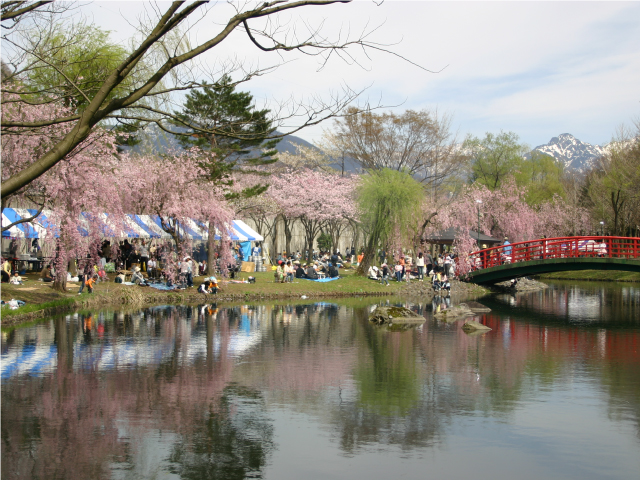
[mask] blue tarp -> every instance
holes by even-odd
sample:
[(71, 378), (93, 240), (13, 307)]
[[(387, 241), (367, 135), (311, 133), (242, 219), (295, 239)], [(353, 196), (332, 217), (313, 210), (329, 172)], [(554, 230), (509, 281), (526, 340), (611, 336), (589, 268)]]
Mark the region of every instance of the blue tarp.
[(251, 244), (250, 240), (245, 242), (240, 242), (240, 247), (242, 251), (244, 260), (248, 261), (249, 256), (251, 256)]
[(329, 282), (331, 281), (340, 279), (340, 277), (330, 278), (331, 277), (327, 277), (323, 279), (312, 280), (312, 279), (303, 278), (303, 280), (307, 280), (312, 281), (323, 283)]

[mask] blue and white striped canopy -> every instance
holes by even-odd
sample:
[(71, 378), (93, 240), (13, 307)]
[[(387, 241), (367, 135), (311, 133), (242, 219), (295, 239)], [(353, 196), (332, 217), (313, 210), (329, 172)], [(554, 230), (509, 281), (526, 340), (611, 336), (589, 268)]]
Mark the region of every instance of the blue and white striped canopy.
[[(126, 214), (124, 225), (111, 219), (108, 213), (99, 214), (99, 219), (104, 223), (103, 234), (106, 237), (149, 238), (171, 239), (171, 235), (162, 229), (160, 216), (154, 215), (148, 215)], [(54, 226), (49, 221), (47, 211), (43, 211), (36, 220), (15, 225), (8, 230), (2, 233), (2, 237), (19, 238), (46, 238), (48, 233), (47, 226)], [(228, 239), (236, 241), (264, 241), (263, 237), (241, 220), (233, 220), (232, 225), (228, 232)], [(179, 232), (195, 240), (206, 240), (208, 236), (208, 228), (202, 223), (188, 218), (185, 224), (178, 225)], [(8, 225), (16, 221), (33, 216), (38, 212), (32, 209), (5, 208), (2, 212), (2, 225)], [(89, 214), (83, 213), (81, 224), (86, 224), (88, 229), (88, 222)], [(87, 230), (81, 228), (81, 233), (87, 235)], [(219, 240), (220, 236), (218, 231), (214, 237)]]

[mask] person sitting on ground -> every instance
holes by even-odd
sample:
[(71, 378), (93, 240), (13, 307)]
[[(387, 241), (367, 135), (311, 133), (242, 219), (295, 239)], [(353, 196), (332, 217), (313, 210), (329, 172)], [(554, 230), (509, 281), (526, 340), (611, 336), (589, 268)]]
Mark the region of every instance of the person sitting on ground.
[(433, 275), (432, 280), (432, 286), (434, 290), (435, 291), (436, 291), (440, 289), (442, 285), (442, 279), (441, 274), (442, 273), (438, 272)]
[(217, 284), (217, 279), (214, 277), (207, 277), (199, 287), (198, 290), (199, 293), (209, 294), (213, 294), (217, 293), (218, 289)]
[(315, 269), (314, 269), (313, 265), (309, 265), (306, 271), (306, 278), (308, 279), (317, 280), (318, 278), (318, 276)]
[(370, 266), (367, 273), (367, 277), (374, 280), (378, 280), (379, 276), (379, 272), (378, 268), (374, 265)]
[(442, 289), (444, 289), (448, 291), (450, 291), (451, 288), (449, 280), (447, 275), (445, 273), (441, 278), (441, 285)]
[(141, 271), (140, 267), (135, 267), (131, 278), (131, 282), (135, 284), (144, 285), (146, 284), (144, 277), (141, 273)]
[(9, 283), (11, 284), (18, 285), (22, 285), (23, 283), (21, 275), (20, 277), (17, 271), (16, 273), (15, 271), (14, 276), (12, 276)]
[(51, 265), (47, 265), (42, 271), (41, 274), (43, 283), (44, 282), (52, 282), (53, 280), (53, 276)]
[(328, 276), (331, 278), (337, 278), (339, 277), (339, 273), (337, 267), (332, 265), (332, 266), (329, 267), (328, 272)]
[(275, 272), (274, 277), (276, 283), (284, 283), (285, 280), (285, 276), (283, 266), (282, 267), (283, 262), (279, 261)]
[(6, 283), (10, 281), (12, 268), (11, 266), (11, 262), (7, 259), (5, 259), (4, 264), (3, 262), (1, 273), (2, 271), (2, 283)]
[(284, 268), (284, 272), (286, 276), (285, 281), (290, 283), (293, 282), (294, 274), (295, 271), (291, 263), (291, 261), (287, 261), (285, 266)]
[(125, 282), (125, 275), (122, 271), (118, 271), (116, 276), (114, 280), (115, 283), (119, 283), (121, 284)]
[(298, 264), (296, 269), (295, 272), (295, 277), (298, 278), (306, 278), (306, 275), (304, 270), (303, 267)]

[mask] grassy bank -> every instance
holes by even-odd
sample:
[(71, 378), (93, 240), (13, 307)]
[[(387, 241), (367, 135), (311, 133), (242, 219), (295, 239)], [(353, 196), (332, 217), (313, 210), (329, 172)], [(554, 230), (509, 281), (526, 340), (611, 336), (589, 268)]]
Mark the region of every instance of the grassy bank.
[(573, 271), (557, 272), (541, 275), (537, 277), (541, 280), (566, 280), (589, 281), (604, 281), (627, 282), (640, 282), (640, 273), (620, 271), (598, 270), (585, 270), (581, 271)]
[[(341, 271), (342, 278), (333, 282), (321, 283), (304, 280), (296, 280), (292, 283), (274, 283), (272, 272), (259, 272), (251, 275), (256, 277), (256, 284), (238, 284), (222, 282), (220, 292), (215, 296), (196, 293), (196, 288), (203, 277), (199, 277), (194, 280), (195, 287), (185, 290), (163, 291), (147, 287), (129, 286), (117, 284), (112, 281), (98, 283), (92, 294), (86, 292), (78, 296), (79, 284), (70, 282), (66, 293), (53, 291), (50, 284), (40, 282), (36, 274), (27, 274), (25, 284), (21, 286), (2, 284), (2, 300), (7, 301), (13, 298), (25, 301), (26, 305), (16, 310), (2, 309), (2, 322), (3, 326), (36, 320), (60, 313), (77, 310), (100, 308), (106, 306), (170, 304), (208, 303), (214, 301), (221, 303), (243, 301), (255, 301), (275, 299), (298, 299), (304, 296), (308, 298), (366, 296), (391, 296), (400, 294), (406, 290), (406, 284), (392, 281), (390, 286), (384, 286), (372, 280), (354, 275), (354, 270)], [(251, 274), (243, 274), (244, 279)]]

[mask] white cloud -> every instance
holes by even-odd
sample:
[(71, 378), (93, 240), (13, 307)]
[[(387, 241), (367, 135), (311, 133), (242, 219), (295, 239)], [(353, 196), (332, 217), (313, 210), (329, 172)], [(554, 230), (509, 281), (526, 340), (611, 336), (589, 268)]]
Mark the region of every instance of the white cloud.
[[(293, 96), (328, 95), (346, 83), (357, 89), (371, 85), (368, 95), (373, 102), (380, 98), (388, 105), (404, 102), (400, 108), (433, 108), (452, 113), (461, 133), (482, 134), (486, 131), (513, 130), (531, 145), (539, 144), (562, 132), (569, 132), (590, 143), (606, 141), (619, 123), (629, 122), (640, 113), (640, 61), (637, 57), (637, 47), (640, 43), (640, 4), (604, 2), (424, 2), (388, 1), (379, 6), (369, 1), (359, 1), (351, 4), (299, 9), (283, 16), (283, 21), (300, 26), (300, 18), (308, 19), (310, 25), (324, 24), (327, 35), (342, 35), (349, 29), (354, 34), (366, 27), (382, 25), (371, 38), (377, 42), (398, 43), (392, 50), (429, 69), (447, 68), (438, 74), (428, 73), (398, 58), (375, 51), (369, 52), (370, 59), (360, 52), (357, 57), (365, 68), (334, 60), (319, 72), (317, 58), (285, 53), (282, 58), (296, 60), (244, 86), (258, 99), (267, 102)], [(95, 21), (122, 38), (130, 36), (132, 30), (119, 15), (118, 10), (133, 22), (146, 5), (128, 2), (107, 2), (88, 5)], [(267, 66), (281, 59), (275, 54), (264, 54), (250, 44), (243, 33), (239, 32), (204, 58), (210, 65), (229, 55), (253, 65)], [(218, 10), (230, 12), (231, 6), (219, 4), (200, 22), (194, 25), (193, 33), (200, 40), (208, 37), (229, 14), (217, 14)], [(322, 126), (302, 132), (301, 136), (313, 140), (321, 134)], [(169, 4), (159, 3), (160, 9)]]

